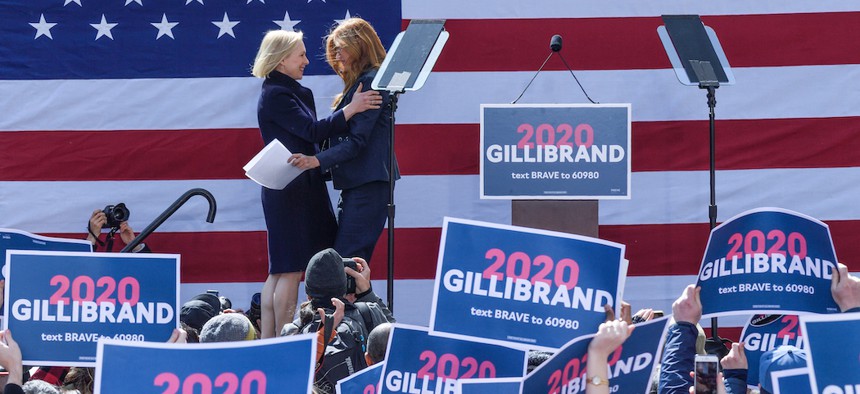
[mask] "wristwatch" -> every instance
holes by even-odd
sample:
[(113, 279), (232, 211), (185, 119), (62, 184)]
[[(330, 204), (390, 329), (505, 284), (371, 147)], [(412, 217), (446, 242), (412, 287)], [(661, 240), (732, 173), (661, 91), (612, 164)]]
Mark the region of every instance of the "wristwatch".
[(598, 376), (594, 376), (590, 378), (588, 378), (588, 383), (597, 386), (604, 385), (608, 385), (609, 381), (608, 380)]

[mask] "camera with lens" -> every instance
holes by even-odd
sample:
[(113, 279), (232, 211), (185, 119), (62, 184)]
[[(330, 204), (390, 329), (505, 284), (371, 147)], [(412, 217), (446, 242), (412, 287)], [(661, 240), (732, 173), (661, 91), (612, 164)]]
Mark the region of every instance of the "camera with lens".
[(245, 314), (255, 327), (259, 330), (259, 327), (256, 320), (261, 319), (261, 293), (255, 293), (252, 297), (249, 309)]
[[(347, 288), (346, 294), (354, 294), (356, 291), (356, 283), (355, 278), (349, 275), (344, 272), (346, 276)], [(347, 258), (343, 258), (343, 263), (344, 267), (348, 267), (352, 269), (358, 273), (359, 270), (355, 261), (351, 259)]]
[(125, 205), (124, 203), (118, 203), (120, 204), (106, 206), (102, 212), (106, 215), (107, 220), (103, 227), (104, 228), (118, 228), (122, 222), (129, 220), (130, 213), (129, 209)]
[(218, 290), (207, 290), (207, 293), (215, 296), (219, 299), (221, 312), (228, 309), (232, 309), (232, 303), (229, 298), (220, 295)]

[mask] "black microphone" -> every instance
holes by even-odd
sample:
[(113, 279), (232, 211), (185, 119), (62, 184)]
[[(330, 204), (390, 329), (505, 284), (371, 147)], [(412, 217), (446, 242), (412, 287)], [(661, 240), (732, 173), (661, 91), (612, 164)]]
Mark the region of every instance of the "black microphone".
[(554, 52), (559, 52), (562, 48), (562, 37), (559, 35), (553, 35), (551, 39), (550, 46), (551, 50)]

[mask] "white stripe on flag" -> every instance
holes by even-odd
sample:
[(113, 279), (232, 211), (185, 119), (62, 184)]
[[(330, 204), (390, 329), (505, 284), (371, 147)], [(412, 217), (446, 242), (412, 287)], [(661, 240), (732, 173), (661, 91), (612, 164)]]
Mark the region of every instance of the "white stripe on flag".
[[(0, 81), (0, 91), (5, 91), (4, 116), (0, 118), (0, 130), (155, 130), (224, 128), (257, 128), (256, 105), (261, 81), (255, 78), (202, 78), (166, 80), (30, 81)], [(860, 116), (860, 90), (846, 88), (860, 78), (860, 65), (761, 67), (733, 69), (738, 85), (721, 87), (718, 92), (717, 118), (721, 120)], [(510, 103), (534, 74), (530, 72), (439, 72), (432, 75), (423, 89), (403, 95), (396, 115), (399, 124), (478, 123), (480, 104)], [(578, 77), (592, 98), (603, 103), (632, 103), (633, 121), (698, 120), (707, 119), (708, 109), (702, 92), (697, 88), (680, 85), (672, 69), (658, 70), (629, 70), (577, 71)], [(568, 72), (548, 71), (539, 75), (520, 103), (582, 103), (586, 101)], [(329, 113), (330, 98), (341, 90), (337, 77), (306, 77), (302, 82), (315, 91), (319, 117)], [(48, 111), (47, 108), (67, 108), (67, 111)]]

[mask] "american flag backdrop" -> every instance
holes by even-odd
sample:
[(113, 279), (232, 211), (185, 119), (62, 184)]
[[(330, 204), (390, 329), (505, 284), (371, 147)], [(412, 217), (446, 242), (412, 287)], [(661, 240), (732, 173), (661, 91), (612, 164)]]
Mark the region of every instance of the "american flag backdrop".
[[(625, 297), (635, 308), (650, 307), (671, 311), (671, 303), (695, 277), (708, 236), (708, 111), (704, 91), (679, 84), (656, 33), (661, 14), (697, 14), (717, 32), (738, 84), (717, 89), (717, 201), (720, 221), (753, 207), (777, 206), (812, 215), (830, 224), (838, 256), (850, 266), (860, 250), (860, 188), (860, 45), (860, 1), (725, 0), (720, 2), (513, 0), (0, 0), (0, 226), (55, 236), (82, 238), (91, 210), (124, 201), (131, 210), (131, 226), (140, 231), (183, 192), (196, 186), (210, 190), (219, 202), (215, 224), (205, 223), (206, 203), (201, 197), (190, 201), (145, 241), (157, 252), (182, 253), (183, 300), (205, 289), (218, 289), (243, 308), (266, 276), (266, 241), (258, 186), (244, 177), (241, 167), (262, 147), (255, 114), (261, 80), (250, 77), (249, 68), (264, 31), (281, 28), (303, 30), (311, 61), (302, 84), (314, 90), (321, 115), (343, 85), (322, 60), (322, 36), (335, 22), (351, 15), (365, 17), (378, 29), (386, 48), (411, 19), (444, 18), (451, 37), (424, 89), (403, 95), (397, 112), (396, 149), (403, 176), (396, 189), (396, 314), (404, 323), (427, 324), (443, 216), (511, 224), (511, 202), (478, 199), (479, 104), (513, 101), (549, 52), (549, 39), (554, 33), (564, 36), (563, 54), (592, 98), (603, 103), (633, 103), (632, 199), (599, 202), (600, 237), (625, 244), (630, 265)], [(550, 61), (519, 103), (582, 103), (587, 101), (557, 56)], [(372, 262), (376, 290), (385, 293), (386, 241), (383, 233)]]

